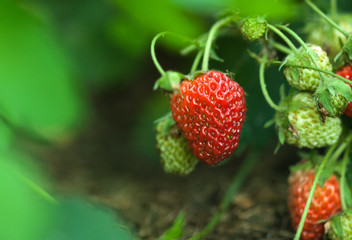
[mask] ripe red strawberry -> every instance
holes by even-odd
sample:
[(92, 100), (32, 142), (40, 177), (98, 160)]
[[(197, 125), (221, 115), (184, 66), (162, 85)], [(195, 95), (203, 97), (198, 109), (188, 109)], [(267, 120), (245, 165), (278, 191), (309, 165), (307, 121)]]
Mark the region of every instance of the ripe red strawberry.
[[(347, 65), (337, 71), (337, 74), (347, 79), (352, 80), (352, 65)], [(344, 114), (350, 117), (352, 117), (352, 102), (349, 102), (345, 110)], [(352, 85), (350, 85), (350, 86), (352, 90)]]
[[(318, 240), (323, 238), (324, 234), (324, 223), (316, 223), (318, 221), (327, 219), (341, 210), (340, 193), (339, 183), (335, 175), (333, 175), (326, 180), (323, 186), (317, 185), (315, 189), (314, 194), (302, 232), (301, 239), (306, 240)], [(295, 230), (297, 230), (307, 200), (315, 177), (314, 169), (306, 169), (302, 170), (293, 171), (289, 177), (289, 193), (288, 204), (292, 225)]]
[(196, 77), (193, 81), (189, 80), (184, 80), (180, 86), (180, 91), (173, 94), (170, 100), (170, 104), (173, 118), (176, 122), (179, 129), (183, 131), (184, 136), (188, 139), (188, 143), (194, 155), (199, 159), (211, 165), (216, 164), (228, 157), (234, 152), (238, 145), (242, 126), (245, 116), (246, 109), (244, 92), (240, 85), (221, 72), (214, 71), (210, 71), (200, 76)]

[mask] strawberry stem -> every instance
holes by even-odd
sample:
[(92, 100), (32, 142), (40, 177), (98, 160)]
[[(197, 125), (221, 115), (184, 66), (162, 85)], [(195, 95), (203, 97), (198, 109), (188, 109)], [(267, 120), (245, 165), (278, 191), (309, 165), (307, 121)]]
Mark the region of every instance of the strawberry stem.
[(281, 44), (274, 41), (271, 41), (269, 42), (271, 46), (280, 51), (288, 55), (288, 54), (292, 53), (292, 50)]
[[(352, 80), (347, 79), (339, 75), (329, 71), (315, 67), (311, 66), (302, 65), (288, 64), (284, 64), (289, 67), (305, 68), (315, 70), (326, 74), (334, 77), (344, 82), (352, 85)], [(281, 61), (271, 61), (270, 64), (276, 64), (281, 65), (284, 63)]]
[(320, 176), (323, 171), (325, 165), (327, 161), (330, 157), (333, 152), (337, 146), (338, 144), (338, 142), (331, 146), (324, 158), (318, 169), (311, 188), (305, 207), (303, 213), (298, 227), (295, 235), (294, 240), (299, 240), (302, 232), (303, 228), (308, 212), (314, 193), (318, 180)]
[(268, 23), (267, 26), (270, 29), (283, 39), (286, 43), (292, 50), (296, 55), (300, 55), (297, 49), (290, 39), (277, 28), (274, 26)]
[(279, 106), (274, 103), (270, 97), (266, 87), (265, 80), (265, 69), (267, 61), (267, 53), (265, 53), (260, 64), (259, 75), (261, 89), (265, 99), (270, 106), (277, 111), (281, 111), (282, 110)]
[(209, 33), (206, 44), (204, 52), (203, 60), (202, 65), (202, 71), (208, 71), (209, 61), (212, 43), (216, 36), (217, 31), (221, 28), (228, 25), (235, 20), (234, 16), (229, 16), (231, 17), (224, 18), (215, 23), (210, 30)]
[(163, 37), (169, 32), (162, 32), (158, 34), (152, 39), (151, 48), (151, 53), (152, 59), (154, 63), (155, 66), (159, 72), (162, 76), (165, 75), (165, 72), (159, 63), (156, 57), (155, 50), (155, 44), (157, 40), (161, 37)]
[(342, 207), (343, 212), (344, 211), (348, 209), (347, 204), (345, 198), (345, 186), (346, 182), (345, 180), (346, 176), (346, 172), (347, 164), (349, 159), (349, 155), (351, 147), (351, 137), (352, 135), (350, 133), (350, 140), (346, 149), (345, 154), (344, 152), (343, 163), (341, 172), (340, 185), (340, 195)]
[(249, 151), (249, 155), (246, 157), (238, 170), (229, 187), (221, 203), (220, 208), (201, 232), (187, 240), (199, 240), (205, 237), (212, 231), (219, 221), (224, 212), (225, 212), (231, 203), (234, 196), (242, 186), (246, 178), (249, 174), (255, 165), (259, 157), (256, 151)]
[(166, 73), (165, 72), (159, 63), (156, 57), (155, 50), (155, 45), (157, 40), (161, 37), (163, 37), (168, 34), (178, 38), (182, 40), (190, 43), (193, 45), (197, 42), (178, 34), (171, 32), (166, 31), (158, 34), (152, 39), (151, 46), (151, 55), (155, 66), (159, 72), (162, 76)]
[[(340, 32), (347, 38), (349, 37), (348, 33), (347, 33), (339, 26), (329, 17), (325, 14), (313, 3), (309, 0), (305, 0), (305, 3), (310, 6), (313, 10), (325, 20), (333, 27)], [(336, 6), (335, 7), (336, 9)]]
[(203, 52), (205, 51), (201, 50), (197, 53), (197, 54), (192, 65), (190, 72), (191, 73), (195, 72), (197, 69), (202, 56), (203, 56)]
[[(283, 30), (287, 32), (299, 42), (306, 52), (310, 58), (313, 64), (318, 68), (318, 64), (315, 58), (311, 54), (306, 44), (294, 31), (287, 27), (282, 25), (277, 25), (277, 27), (282, 29)], [(320, 71), (319, 74), (322, 80), (323, 83), (324, 81), (324, 76), (323, 76)], [(298, 57), (302, 57), (299, 53)]]

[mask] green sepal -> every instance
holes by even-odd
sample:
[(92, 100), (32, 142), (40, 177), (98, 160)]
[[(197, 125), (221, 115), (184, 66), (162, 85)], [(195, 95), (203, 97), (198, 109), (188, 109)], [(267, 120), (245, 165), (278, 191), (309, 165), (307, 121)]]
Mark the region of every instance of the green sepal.
[(276, 155), (281, 147), (283, 145), (278, 142), (274, 150), (274, 154)]
[(159, 78), (155, 83), (153, 89), (156, 90), (159, 88), (169, 91), (173, 91), (179, 88), (181, 81), (186, 77), (181, 73), (173, 71), (166, 71), (164, 75)]
[(342, 46), (342, 50), (348, 55), (349, 60), (352, 60), (352, 35), (350, 35), (347, 39), (343, 47)]
[[(335, 170), (333, 166), (325, 166), (323, 172), (322, 170), (321, 174), (318, 179), (317, 182), (322, 188), (326, 180), (330, 178), (333, 174)], [(318, 166), (317, 167), (318, 169)]]
[(162, 117), (154, 121), (154, 124), (159, 124), (160, 122), (164, 122), (164, 125), (163, 123), (162, 128), (161, 135), (164, 136), (168, 135), (170, 131), (171, 127), (175, 125), (175, 121), (173, 120), (171, 112), (168, 113)]
[(291, 67), (290, 66), (290, 71), (293, 78), (295, 82), (299, 82), (299, 78), (300, 74), (299, 68)]
[(189, 80), (194, 80), (194, 79), (199, 77), (205, 74), (207, 72), (203, 71), (196, 71), (194, 72), (189, 74), (184, 77)]
[(342, 96), (346, 98), (347, 101), (352, 102), (352, 91), (349, 85), (342, 81), (335, 79), (337, 80), (333, 79), (335, 80), (330, 81), (327, 86), (329, 90), (332, 89), (336, 92)]
[(311, 108), (311, 106), (307, 105), (307, 103), (299, 101), (291, 101), (289, 105), (288, 110), (290, 112), (294, 111), (298, 109), (307, 108)]
[(278, 129), (278, 136), (279, 142), (282, 146), (284, 144), (285, 140), (285, 135), (282, 127), (281, 127), (279, 128)]
[[(345, 177), (345, 180), (343, 184), (342, 182), (342, 186), (344, 190), (344, 199), (347, 206), (348, 207), (352, 207), (352, 193), (350, 187), (349, 187), (347, 179)], [(350, 210), (352, 211), (352, 209)], [(352, 212), (350, 213), (352, 214)]]
[(181, 212), (180, 212), (174, 221), (172, 226), (159, 238), (156, 240), (173, 240), (180, 239), (183, 235), (183, 229), (185, 218), (185, 214)]
[(211, 49), (211, 54), (210, 55), (211, 59), (212, 59), (219, 62), (224, 62), (224, 59), (220, 58), (215, 51), (216, 50)]
[(290, 172), (294, 172), (300, 170), (308, 170), (312, 168), (312, 163), (309, 161), (306, 162), (297, 164), (289, 167)]
[(276, 121), (275, 118), (269, 120), (264, 124), (263, 128), (268, 128), (273, 125), (274, 125)]
[(341, 238), (343, 237), (343, 229), (341, 221), (340, 215), (338, 215), (334, 217), (331, 220), (331, 226), (334, 232)]
[(318, 102), (319, 103), (331, 114), (335, 113), (334, 112), (333, 108), (334, 108), (331, 101), (331, 92), (327, 89), (329, 88), (324, 87), (319, 89), (318, 89), (316, 93), (316, 97)]

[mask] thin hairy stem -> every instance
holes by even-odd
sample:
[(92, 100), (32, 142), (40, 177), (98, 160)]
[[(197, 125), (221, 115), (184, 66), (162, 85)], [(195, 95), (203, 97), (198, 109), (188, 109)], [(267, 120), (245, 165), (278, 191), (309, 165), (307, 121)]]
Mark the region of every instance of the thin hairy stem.
[(204, 52), (203, 60), (202, 65), (202, 69), (203, 71), (207, 71), (209, 66), (209, 60), (210, 56), (211, 48), (213, 41), (214, 40), (218, 30), (223, 27), (228, 25), (232, 22), (234, 21), (234, 16), (232, 16), (222, 19), (214, 24), (210, 30), (207, 40)]
[(267, 54), (265, 54), (260, 64), (259, 75), (261, 89), (265, 99), (270, 106), (277, 111), (281, 111), (281, 108), (273, 102), (269, 95), (269, 94), (266, 87), (265, 80), (265, 69), (267, 61)]
[(203, 52), (205, 51), (202, 50), (198, 52), (195, 58), (191, 68), (190, 73), (192, 73), (196, 71), (197, 69), (202, 56), (203, 56)]
[(347, 38), (349, 36), (347, 32), (346, 32), (337, 24), (330, 18), (325, 14), (313, 3), (309, 0), (305, 0), (306, 4), (309, 6), (319, 15), (325, 20), (333, 27), (340, 32)]

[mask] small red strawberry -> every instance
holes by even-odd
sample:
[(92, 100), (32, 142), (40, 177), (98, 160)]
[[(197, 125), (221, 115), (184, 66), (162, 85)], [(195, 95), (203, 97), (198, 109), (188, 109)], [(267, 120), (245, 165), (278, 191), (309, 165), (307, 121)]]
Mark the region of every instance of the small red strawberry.
[[(325, 182), (323, 186), (316, 185), (313, 198), (306, 218), (301, 237), (304, 240), (319, 240), (323, 238), (324, 234), (324, 223), (317, 223), (318, 221), (327, 219), (341, 210), (340, 193), (339, 183), (335, 175), (331, 175)], [(292, 225), (295, 230), (297, 230), (300, 221), (315, 177), (314, 169), (300, 169), (300, 170), (293, 171), (289, 177), (289, 193), (288, 204)]]
[[(347, 79), (352, 80), (352, 65), (348, 65), (338, 70), (336, 74), (337, 74)], [(344, 114), (350, 117), (352, 117), (352, 102), (349, 102), (345, 110)], [(352, 90), (352, 85), (350, 85), (350, 86)]]
[(175, 92), (170, 99), (170, 103), (173, 119), (177, 122), (177, 127), (183, 131), (184, 137), (188, 139), (189, 145), (194, 155), (199, 159), (211, 165), (216, 164), (228, 157), (234, 152), (238, 145), (242, 126), (245, 119), (246, 109), (244, 91), (240, 85), (221, 72), (214, 71), (210, 71), (197, 77), (193, 80), (184, 80), (180, 86), (180, 92)]

